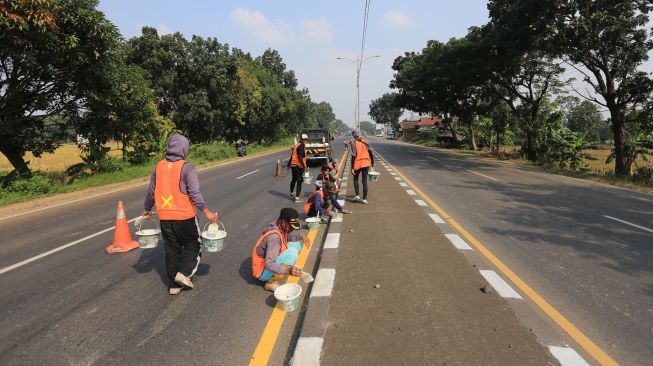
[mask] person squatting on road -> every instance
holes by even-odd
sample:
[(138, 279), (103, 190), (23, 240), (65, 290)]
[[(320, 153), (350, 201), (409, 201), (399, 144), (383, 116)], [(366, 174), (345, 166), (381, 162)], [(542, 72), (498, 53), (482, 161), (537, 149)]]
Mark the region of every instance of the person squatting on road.
[[(374, 165), (373, 154), (369, 145), (357, 131), (351, 132), (354, 139), (348, 145), (350, 150), (351, 158), (352, 173), (354, 177), (354, 184), (355, 196), (353, 200), (364, 204), (368, 203), (367, 199), (368, 191), (368, 177), (369, 167)], [(359, 195), (359, 187), (358, 178), (362, 174), (363, 196), (362, 201)]]
[(163, 237), (166, 256), (166, 271), (170, 283), (168, 292), (172, 295), (178, 295), (183, 288), (194, 288), (191, 278), (198, 268), (201, 254), (201, 244), (199, 223), (195, 213), (197, 209), (203, 212), (207, 219), (213, 223), (217, 222), (219, 216), (208, 208), (201, 194), (197, 172), (194, 166), (184, 160), (188, 152), (189, 143), (185, 136), (175, 134), (168, 139), (165, 159), (159, 162), (152, 173), (148, 190), (145, 199), (143, 216), (152, 218), (152, 207), (155, 206), (160, 220), (160, 227)]
[(304, 205), (304, 212), (307, 216), (312, 217), (322, 216), (322, 220), (327, 220), (327, 216), (331, 214), (331, 210), (329, 208), (328, 210), (329, 202), (325, 199), (325, 195), (322, 189), (324, 184), (319, 180), (315, 180), (315, 191), (309, 196)]
[(283, 208), (280, 212), (278, 219), (267, 226), (253, 248), (252, 255), (252, 273), (254, 277), (265, 283), (265, 290), (272, 291), (279, 287), (279, 281), (283, 279), (285, 275), (300, 276), (302, 273), (302, 269), (294, 265), (302, 249), (302, 241), (307, 247), (309, 242), (298, 230), (302, 229), (298, 212), (292, 208)]
[[(287, 165), (291, 168), (292, 178), (290, 184), (290, 199), (296, 202), (302, 202), (300, 197), (302, 186), (302, 176), (307, 168), (307, 161), (305, 151), (305, 146), (308, 141), (308, 137), (306, 134), (302, 134), (300, 142), (295, 145), (292, 149), (291, 156)], [(296, 193), (292, 193), (295, 189), (295, 183), (296, 185)]]

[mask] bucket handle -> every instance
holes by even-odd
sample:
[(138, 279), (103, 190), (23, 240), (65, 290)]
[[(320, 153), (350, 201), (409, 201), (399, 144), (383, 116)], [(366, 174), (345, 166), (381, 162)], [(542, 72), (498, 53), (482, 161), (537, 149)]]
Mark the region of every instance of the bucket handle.
[[(218, 226), (219, 228), (221, 224), (222, 226), (222, 231), (226, 232), (226, 231), (225, 227), (223, 223), (219, 221), (217, 221)], [(209, 222), (206, 223), (203, 228), (203, 232), (206, 232), (206, 229), (209, 224), (211, 224), (210, 220)]]
[(142, 220), (141, 220), (138, 226), (138, 231), (141, 232), (142, 232), (141, 226), (142, 226), (145, 221), (151, 221), (155, 223), (157, 229), (161, 230), (160, 229), (159, 225), (150, 217), (146, 217)]

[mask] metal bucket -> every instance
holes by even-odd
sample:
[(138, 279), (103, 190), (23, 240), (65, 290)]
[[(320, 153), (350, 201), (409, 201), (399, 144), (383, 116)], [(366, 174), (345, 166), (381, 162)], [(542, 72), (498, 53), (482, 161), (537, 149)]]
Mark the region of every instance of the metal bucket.
[(217, 232), (207, 231), (206, 228), (210, 223), (205, 224), (202, 234), (202, 242), (204, 246), (208, 252), (218, 252), (224, 250), (224, 238), (226, 238), (227, 234), (225, 230), (224, 224), (218, 221), (218, 225), (222, 225), (222, 230), (218, 230)]
[(158, 244), (160, 237), (161, 231), (157, 223), (157, 227), (154, 229), (142, 229), (141, 227), (144, 222), (148, 220), (153, 221), (154, 220), (148, 219), (150, 218), (141, 220), (138, 226), (138, 231), (134, 234), (138, 237), (139, 247), (142, 249), (148, 249), (155, 248)]
[(321, 221), (322, 220), (318, 217), (310, 217), (305, 220), (308, 226), (308, 229), (311, 230), (315, 230), (319, 228)]
[(302, 287), (298, 284), (292, 283), (290, 284), (285, 284), (279, 287), (274, 291), (274, 295), (278, 302), (280, 308), (286, 312), (291, 312), (299, 308), (300, 304), (300, 296), (302, 292)]

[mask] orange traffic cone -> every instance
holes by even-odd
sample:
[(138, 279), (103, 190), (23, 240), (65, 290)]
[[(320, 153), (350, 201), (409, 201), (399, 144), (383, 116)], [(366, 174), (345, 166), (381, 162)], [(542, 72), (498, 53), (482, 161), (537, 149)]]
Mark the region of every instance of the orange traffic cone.
[(281, 160), (277, 160), (277, 164), (276, 168), (275, 177), (281, 177), (283, 176), (282, 171), (282, 169), (280, 161)]
[(105, 249), (108, 254), (126, 252), (139, 247), (138, 242), (132, 240), (122, 201), (119, 201), (117, 211), (117, 215), (114, 236), (113, 243)]

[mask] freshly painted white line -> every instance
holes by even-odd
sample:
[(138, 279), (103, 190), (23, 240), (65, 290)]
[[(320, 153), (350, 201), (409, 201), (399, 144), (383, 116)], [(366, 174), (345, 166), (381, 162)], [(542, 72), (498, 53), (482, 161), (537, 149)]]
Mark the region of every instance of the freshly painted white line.
[(426, 202), (422, 200), (415, 200), (416, 203), (420, 206), (426, 207), (428, 206)]
[(505, 298), (522, 299), (522, 297), (505, 282), (495, 271), (489, 270), (479, 270), (480, 273), (497, 292), (500, 296)]
[(398, 181), (402, 180), (401, 179), (400, 177), (396, 176), (393, 178)]
[[(344, 208), (345, 204), (346, 201), (344, 199), (340, 199), (336, 201)], [(342, 194), (344, 194), (347, 192), (343, 192), (341, 191)]]
[(429, 214), (429, 215), (434, 222), (438, 224), (443, 224), (445, 223), (439, 215), (435, 214)]
[(323, 338), (319, 337), (300, 337), (297, 342), (293, 355), (291, 363), (292, 366), (320, 366), (320, 360), (323, 344)]
[(476, 172), (475, 172), (471, 170), (468, 169), (466, 170), (474, 174), (485, 177), (486, 178), (496, 181), (498, 181), (498, 179), (492, 177)]
[(408, 184), (404, 182), (401, 182), (399, 183), (401, 187), (408, 187)]
[(621, 223), (646, 231), (653, 233), (653, 229), (651, 229), (623, 220), (611, 216), (605, 215), (601, 215), (604, 217)]
[(406, 190), (407, 194), (411, 195), (415, 196), (413, 195), (418, 195), (412, 190)]
[(343, 181), (347, 181), (348, 180), (348, 176), (346, 176), (342, 178)]
[[(115, 226), (111, 227), (87, 236), (69, 243), (63, 245), (53, 249), (30, 258), (9, 266), (4, 268), (0, 269), (0, 275), (40, 259), (55, 253), (72, 246), (76, 245), (85, 241), (92, 238), (113, 230)], [(138, 219), (139, 217), (127, 221), (130, 223)], [(111, 243), (107, 243), (108, 246)]]
[(590, 366), (574, 349), (569, 347), (549, 346), (549, 350), (552, 355), (557, 359), (561, 366)]
[(393, 172), (390, 172), (390, 175), (395, 176), (397, 176), (397, 174)]
[(415, 151), (411, 150), (408, 150), (409, 152), (415, 154)]
[(428, 158), (435, 161), (441, 161), (439, 159), (428, 156), (426, 157)]
[(345, 181), (341, 182), (340, 187), (347, 187), (347, 183), (348, 182)]
[[(462, 250), (473, 250), (472, 247), (467, 244), (459, 235), (455, 234), (445, 234), (446, 237), (457, 249)], [(437, 222), (436, 219), (433, 218), (434, 221)], [(438, 217), (438, 219), (442, 220)], [(445, 222), (440, 222), (443, 223)]]
[(316, 297), (326, 297), (331, 296), (335, 277), (336, 271), (335, 269), (319, 269), (316, 275), (311, 294), (310, 295), (311, 298)]
[(333, 223), (339, 223), (343, 222), (343, 215), (341, 214), (339, 214), (332, 218), (330, 222)]
[(256, 170), (251, 172), (236, 178), (236, 180), (238, 180), (245, 177), (255, 173), (261, 170), (258, 169)]
[(325, 240), (324, 248), (327, 249), (337, 249), (339, 245), (340, 235), (340, 233), (328, 233), (327, 236)]

